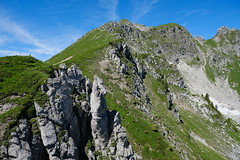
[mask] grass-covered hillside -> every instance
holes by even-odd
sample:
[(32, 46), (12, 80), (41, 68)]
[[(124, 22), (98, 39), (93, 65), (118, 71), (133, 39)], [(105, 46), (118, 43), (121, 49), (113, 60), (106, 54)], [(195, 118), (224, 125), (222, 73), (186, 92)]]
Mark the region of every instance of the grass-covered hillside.
[(102, 50), (111, 44), (108, 44), (114, 40), (112, 35), (108, 34), (106, 31), (102, 30), (93, 30), (85, 35), (80, 39), (76, 42), (68, 47), (60, 53), (54, 56), (46, 62), (50, 64), (57, 66), (61, 63), (66, 63), (64, 64), (70, 65), (73, 63), (77, 64), (86, 76), (91, 76), (88, 78), (92, 79), (93, 77), (93, 73), (89, 72), (90, 71), (95, 67), (94, 63), (96, 63), (96, 60), (100, 60), (103, 55)]
[(12, 56), (10, 57), (1, 57), (0, 60), (0, 105), (4, 105), (9, 104), (10, 108), (6, 110), (8, 111), (1, 110), (0, 117), (0, 126), (1, 130), (0, 133), (1, 143), (6, 142), (10, 135), (10, 130), (14, 129), (17, 124), (19, 119), (24, 118), (30, 119), (35, 116), (35, 109), (33, 104), (37, 94), (39, 91), (40, 87), (48, 77), (50, 77), (52, 70), (49, 65), (30, 56)]

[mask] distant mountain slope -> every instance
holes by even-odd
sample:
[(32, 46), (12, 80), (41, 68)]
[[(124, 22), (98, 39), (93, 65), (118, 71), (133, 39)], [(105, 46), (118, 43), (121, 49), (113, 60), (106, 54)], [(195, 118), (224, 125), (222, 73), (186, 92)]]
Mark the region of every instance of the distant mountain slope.
[[(88, 159), (213, 159), (238, 159), (240, 155), (240, 126), (239, 122), (240, 112), (240, 31), (235, 29), (229, 29), (225, 27), (220, 28), (214, 38), (205, 40), (200, 37), (195, 38), (183, 27), (173, 23), (163, 25), (155, 27), (149, 27), (132, 23), (127, 20), (122, 20), (118, 22), (110, 22), (89, 32), (73, 44), (44, 63), (36, 60), (31, 57), (8, 57), (0, 58), (1, 77), (0, 82), (1, 113), (1, 136), (2, 142), (1, 157), (13, 159), (25, 155), (33, 156), (37, 145), (42, 154), (42, 159), (67, 158), (80, 159), (84, 157)], [(20, 134), (23, 128), (28, 128), (27, 132), (32, 138), (28, 139), (20, 138), (21, 143), (13, 142), (15, 134)], [(29, 143), (31, 151), (23, 151), (17, 155), (12, 152), (15, 143), (15, 150), (23, 142)], [(18, 111), (15, 117), (10, 114), (16, 111), (21, 104), (23, 111)], [(25, 96), (28, 103), (21, 103)]]

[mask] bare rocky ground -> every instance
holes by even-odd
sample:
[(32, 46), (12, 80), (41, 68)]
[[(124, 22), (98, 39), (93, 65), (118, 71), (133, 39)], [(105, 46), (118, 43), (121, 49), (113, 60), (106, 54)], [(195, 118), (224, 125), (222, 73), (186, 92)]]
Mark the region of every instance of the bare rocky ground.
[(227, 80), (224, 80), (217, 78), (215, 83), (210, 81), (207, 77), (203, 69), (204, 68), (197, 68), (189, 66), (185, 63), (183, 61), (179, 61), (181, 62), (176, 66), (185, 80), (185, 82), (191, 91), (191, 92), (195, 94), (204, 95), (209, 94), (209, 96), (210, 100), (215, 104), (213, 105), (217, 105), (217, 108), (225, 117), (234, 119), (236, 122), (240, 123), (240, 97), (237, 92), (230, 87)]

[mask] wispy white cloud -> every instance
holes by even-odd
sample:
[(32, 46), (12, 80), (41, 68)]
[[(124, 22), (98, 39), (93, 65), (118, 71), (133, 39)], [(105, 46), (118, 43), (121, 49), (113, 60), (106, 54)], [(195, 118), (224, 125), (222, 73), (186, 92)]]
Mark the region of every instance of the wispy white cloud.
[(108, 15), (107, 17), (108, 21), (113, 20), (111, 21), (115, 21), (119, 20), (119, 17), (117, 12), (117, 8), (119, 1), (120, 0), (99, 0), (99, 4), (101, 8), (103, 8), (107, 10), (107, 15)]
[[(64, 25), (60, 25), (56, 26), (55, 32), (50, 33), (44, 32), (40, 29), (34, 31), (34, 34), (27, 24), (23, 25), (12, 18), (9, 13), (0, 10), (0, 44), (1, 48), (0, 52), (0, 56), (15, 55), (27, 55), (31, 54), (38, 58), (45, 59), (45, 60), (58, 53), (65, 48), (78, 39), (82, 35), (80, 31), (70, 26)], [(59, 32), (61, 34), (55, 34)], [(37, 28), (39, 27), (34, 27)]]
[(186, 22), (181, 25), (184, 27), (188, 24)]
[(186, 11), (183, 16), (186, 17), (186, 16), (190, 16), (194, 14), (203, 15), (208, 13), (210, 11), (206, 9), (196, 9), (194, 10)]
[(159, 1), (160, 0), (145, 0), (142, 2), (141, 0), (141, 2), (138, 0), (134, 0), (134, 9), (132, 17), (132, 21), (135, 22), (136, 22), (145, 15), (152, 10)]
[(46, 54), (53, 54), (54, 50), (55, 51), (57, 50), (54, 48), (52, 48), (43, 43), (37, 38), (35, 37), (22, 26), (13, 21), (9, 18), (5, 17), (1, 17), (0, 20), (0, 30), (3, 32), (7, 33), (13, 37), (18, 41), (27, 44), (29, 44), (37, 48), (42, 50)]

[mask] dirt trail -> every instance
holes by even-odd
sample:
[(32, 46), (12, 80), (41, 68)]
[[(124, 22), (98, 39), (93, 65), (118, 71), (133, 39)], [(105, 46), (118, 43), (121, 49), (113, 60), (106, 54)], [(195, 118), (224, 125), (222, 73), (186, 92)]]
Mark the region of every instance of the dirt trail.
[(72, 56), (69, 57), (59, 62), (54, 64), (55, 65), (60, 64), (74, 57)]

